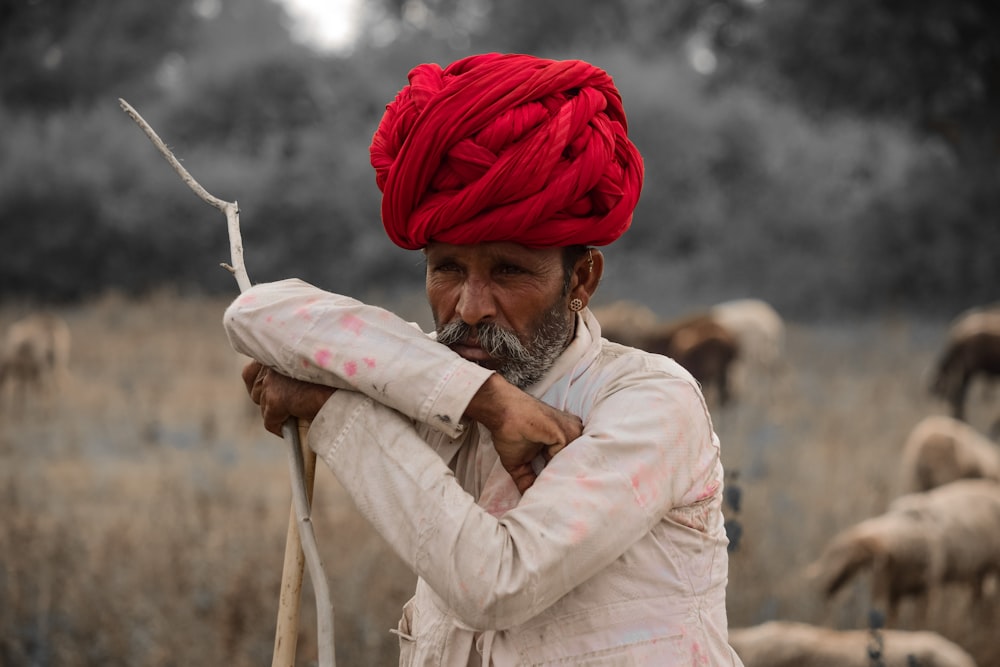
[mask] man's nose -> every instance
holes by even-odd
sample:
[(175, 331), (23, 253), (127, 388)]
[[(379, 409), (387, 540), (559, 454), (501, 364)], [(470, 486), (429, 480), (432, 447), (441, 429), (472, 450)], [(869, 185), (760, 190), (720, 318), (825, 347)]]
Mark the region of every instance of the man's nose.
[(466, 324), (473, 326), (485, 321), (493, 320), (496, 315), (496, 302), (491, 287), (487, 281), (477, 280), (468, 280), (463, 284), (456, 309), (457, 313)]

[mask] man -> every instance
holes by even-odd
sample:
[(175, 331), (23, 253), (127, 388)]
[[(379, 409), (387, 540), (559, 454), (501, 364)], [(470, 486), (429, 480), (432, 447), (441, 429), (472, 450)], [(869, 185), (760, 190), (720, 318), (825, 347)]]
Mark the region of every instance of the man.
[(607, 73), (581, 61), (553, 61), (521, 55), (484, 54), (448, 66), (420, 65), (386, 111), (372, 142), (371, 157), (383, 195), (382, 220), (391, 239), (404, 248), (424, 250), (427, 293), (437, 331), (430, 337), (384, 310), (292, 280), (250, 288), (226, 311), (225, 322), (233, 347), (257, 360), (244, 370), (244, 380), (270, 431), (278, 433), (289, 416), (311, 420), (309, 442), (379, 532), (420, 577), (399, 624), (400, 665), (740, 665), (728, 642), (725, 597), (728, 565), (721, 507), (722, 475), (718, 444), (702, 394), (692, 376), (670, 359), (607, 342), (587, 305), (600, 283), (605, 258), (595, 247), (611, 243), (629, 227), (642, 184), (642, 162), (628, 137), (620, 97)]

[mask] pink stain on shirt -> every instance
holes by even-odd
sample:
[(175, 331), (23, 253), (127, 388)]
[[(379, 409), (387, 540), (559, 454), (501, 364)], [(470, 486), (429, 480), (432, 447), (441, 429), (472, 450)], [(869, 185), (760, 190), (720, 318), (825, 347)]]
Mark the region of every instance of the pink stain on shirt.
[(656, 502), (663, 490), (664, 480), (663, 476), (659, 474), (656, 466), (644, 466), (633, 474), (630, 478), (631, 485), (635, 494), (637, 501), (644, 506), (653, 504)]
[(237, 300), (237, 304), (241, 306), (245, 306), (254, 304), (257, 300), (256, 295), (252, 294), (245, 294), (240, 296)]
[(706, 666), (710, 664), (709, 657), (702, 648), (699, 642), (695, 641), (692, 642), (691, 650), (692, 664), (695, 665), (704, 665)]
[(713, 496), (717, 491), (719, 487), (719, 482), (716, 480), (711, 481), (703, 490), (701, 494), (697, 497), (696, 501), (701, 501)]
[(326, 368), (330, 362), (332, 355), (331, 351), (325, 347), (315, 351), (314, 358), (316, 365), (322, 368)]
[(581, 520), (573, 523), (570, 529), (570, 533), (569, 538), (572, 544), (580, 544), (589, 533), (589, 526), (585, 521)]
[(374, 369), (376, 365), (376, 360), (370, 357), (366, 357), (362, 359), (363, 361), (369, 369)]
[(348, 361), (344, 363), (344, 371), (347, 377), (353, 377), (357, 372), (357, 363), (354, 361)]
[(307, 305), (299, 308), (294, 312), (295, 316), (307, 321), (312, 320), (312, 314), (310, 309)]
[(641, 483), (637, 476), (631, 476), (631, 485), (634, 493), (637, 499), (641, 504), (645, 505), (645, 499), (643, 495), (641, 487)]
[(365, 322), (361, 319), (352, 315), (346, 315), (341, 319), (340, 323), (343, 329), (350, 331), (357, 335), (360, 335), (365, 327)]
[(638, 472), (632, 475), (630, 479), (633, 490), (637, 495), (642, 496), (643, 492), (643, 487), (645, 483), (644, 479), (645, 475), (641, 472)]

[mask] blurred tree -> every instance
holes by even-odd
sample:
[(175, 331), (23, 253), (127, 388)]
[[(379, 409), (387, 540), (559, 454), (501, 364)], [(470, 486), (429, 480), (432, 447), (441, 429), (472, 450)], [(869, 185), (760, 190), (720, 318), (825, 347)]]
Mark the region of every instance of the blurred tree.
[[(704, 0), (614, 0), (549, 0), (545, 2), (534, 0), (376, 0), (366, 5), (366, 17), (369, 22), (390, 21), (412, 31), (422, 32), (447, 39), (474, 37), (489, 49), (511, 52), (547, 53), (619, 43), (637, 51), (660, 50), (678, 45), (695, 29), (705, 24), (705, 16), (715, 10), (716, 1)], [(743, 4), (738, 0), (730, 0), (734, 7)]]
[(192, 60), (193, 69), (211, 69), (217, 72), (231, 72), (247, 65), (291, 55), (306, 55), (309, 49), (293, 38), (291, 19), (281, 0), (195, 0), (199, 20), (190, 53), (185, 55)]
[(244, 154), (258, 155), (268, 142), (275, 141), (282, 143), (286, 151), (293, 151), (296, 132), (319, 122), (325, 107), (318, 63), (314, 58), (294, 58), (269, 60), (246, 66), (228, 75), (217, 72), (194, 81), (171, 105), (165, 128), (172, 140), (188, 145), (208, 145), (225, 146)]
[(86, 3), (69, 0), (0, 0), (0, 68), (5, 74), (0, 80), (0, 99), (7, 108), (51, 112), (77, 105), (87, 106), (102, 98), (114, 99), (126, 92), (131, 99), (181, 82), (197, 69), (230, 72), (249, 63), (294, 53), (305, 53), (306, 49), (292, 38), (288, 15), (278, 0), (179, 0), (170, 2), (138, 3), (127, 0), (92, 0)]
[[(172, 140), (183, 144), (223, 147), (248, 155), (257, 155), (277, 144), (283, 159), (293, 159), (300, 148), (303, 132), (318, 126), (326, 126), (328, 143), (335, 146), (340, 136), (371, 135), (387, 99), (391, 94), (379, 88), (381, 74), (374, 74), (362, 63), (351, 63), (337, 58), (321, 59), (307, 52), (297, 51), (246, 64), (232, 71), (211, 69), (195, 71), (182, 88), (165, 105), (163, 130)], [(357, 156), (363, 163), (364, 153)]]
[(8, 108), (49, 112), (80, 104), (88, 105), (111, 89), (155, 69), (166, 52), (185, 48), (190, 42), (196, 17), (193, 0), (150, 3), (139, 3), (126, 0), (92, 0), (88, 3), (69, 0), (0, 0), (0, 68), (4, 73), (0, 80), (0, 98)]
[(716, 18), (704, 25), (720, 58), (720, 74), (744, 78), (778, 93), (793, 94), (805, 107), (822, 112), (841, 110), (875, 117), (902, 119), (920, 133), (942, 138), (964, 163), (996, 162), (1000, 151), (1000, 74), (1000, 5), (990, 0), (956, 0), (948, 3), (931, 0), (851, 0), (844, 2), (785, 0), (745, 1), (714, 3)]

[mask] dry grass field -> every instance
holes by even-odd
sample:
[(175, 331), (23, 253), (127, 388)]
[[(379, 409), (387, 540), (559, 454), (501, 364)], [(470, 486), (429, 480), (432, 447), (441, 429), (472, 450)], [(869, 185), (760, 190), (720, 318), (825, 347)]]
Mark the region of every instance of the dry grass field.
[[(61, 311), (74, 335), (71, 376), (60, 394), (0, 415), (0, 664), (54, 666), (264, 665), (270, 663), (280, 573), (290, 499), (284, 450), (278, 439), (262, 431), (238, 377), (242, 361), (228, 346), (220, 322), (225, 300), (182, 299), (163, 292), (139, 303), (112, 296)], [(746, 376), (737, 403), (715, 415), (726, 465), (742, 495), (739, 511), (728, 511), (743, 529), (738, 548), (731, 554), (730, 621), (736, 627), (778, 617), (844, 627), (865, 627), (867, 583), (863, 578), (827, 605), (801, 573), (836, 530), (882, 511), (896, 492), (897, 461), (904, 436), (922, 416), (945, 409), (925, 394), (926, 376), (947, 323), (886, 319), (818, 325), (790, 325), (786, 372), (772, 381)], [(414, 579), (358, 515), (331, 475), (321, 467), (316, 480), (314, 520), (335, 606), (337, 663), (347, 667), (396, 664), (395, 637), (389, 633)], [(984, 667), (999, 667), (1000, 593), (972, 614), (965, 594), (951, 591), (928, 617), (928, 625), (964, 645)], [(303, 597), (299, 665), (315, 663), (315, 618), (308, 582)], [(1000, 398), (975, 390), (970, 420), (983, 429), (1000, 414)], [(23, 308), (0, 308), (0, 326), (9, 324)], [(904, 608), (902, 624), (915, 625), (915, 615)]]

